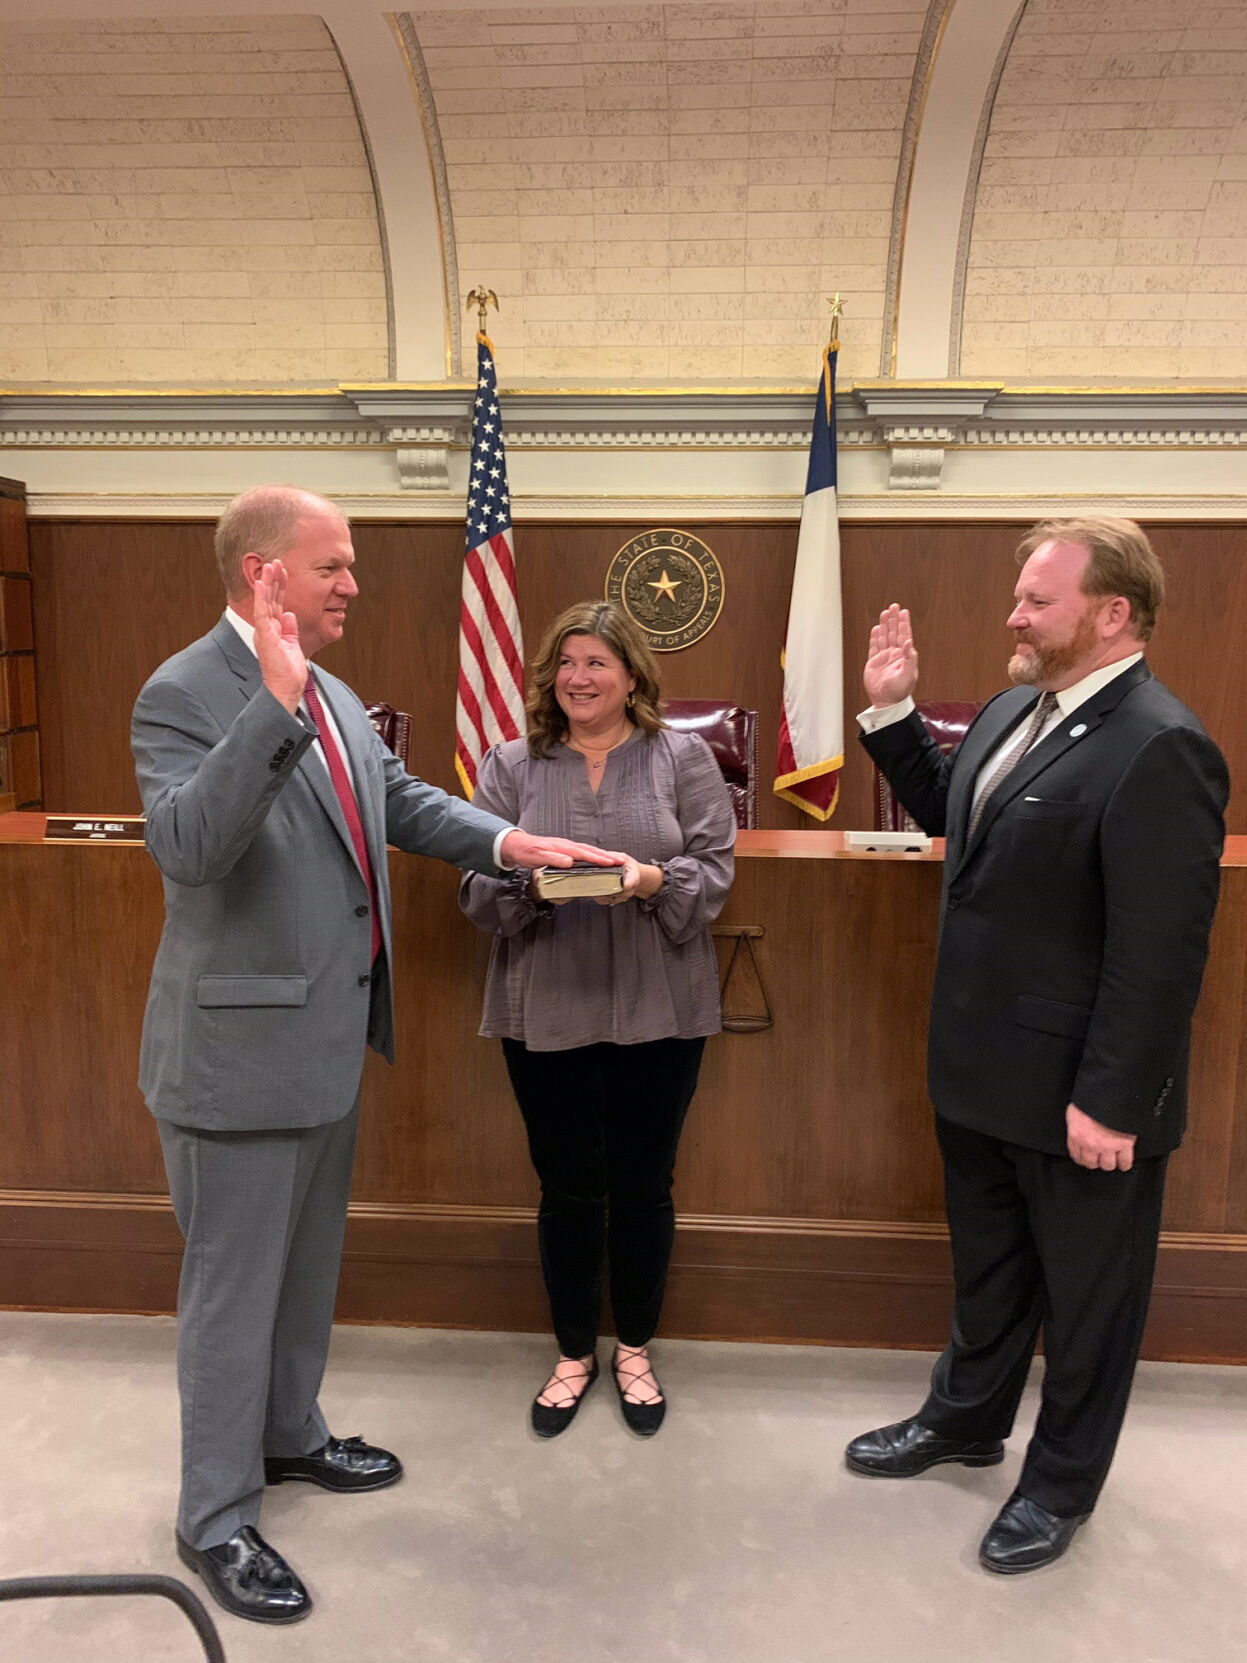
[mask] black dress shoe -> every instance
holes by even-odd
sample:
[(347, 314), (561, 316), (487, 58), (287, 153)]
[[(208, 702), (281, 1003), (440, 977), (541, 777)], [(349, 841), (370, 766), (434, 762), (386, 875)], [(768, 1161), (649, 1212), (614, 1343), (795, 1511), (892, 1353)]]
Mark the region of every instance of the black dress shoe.
[(979, 1550), (980, 1563), (988, 1570), (1005, 1574), (1015, 1574), (1042, 1567), (1055, 1561), (1066, 1551), (1075, 1533), (1089, 1515), (1057, 1516), (1015, 1491), (1002, 1508), (983, 1538)]
[(903, 1478), (917, 1475), (938, 1464), (959, 1463), (972, 1467), (986, 1467), (998, 1464), (1004, 1459), (1004, 1447), (1000, 1440), (975, 1441), (945, 1437), (922, 1426), (915, 1417), (862, 1434), (847, 1446), (845, 1456), (849, 1468), (866, 1475)]
[(549, 1439), (557, 1436), (569, 1426), (575, 1417), (583, 1400), (599, 1375), (599, 1365), (595, 1354), (589, 1368), (581, 1370), (581, 1374), (572, 1376), (563, 1382), (570, 1387), (584, 1376), (586, 1382), (572, 1402), (566, 1404), (548, 1405), (540, 1402), (540, 1393), (533, 1401), (531, 1407), (531, 1425), (537, 1436)]
[(235, 1533), (225, 1543), (202, 1550), (193, 1548), (178, 1534), (175, 1539), (179, 1558), (202, 1578), (214, 1599), (227, 1611), (242, 1618), (266, 1623), (292, 1623), (309, 1615), (313, 1604), (301, 1581), (277, 1551), (267, 1544), (255, 1529), (247, 1525)]
[(309, 1481), (333, 1491), (367, 1491), (382, 1488), (397, 1482), (403, 1476), (403, 1467), (399, 1459), (389, 1451), (367, 1444), (362, 1438), (355, 1436), (345, 1439), (330, 1438), (322, 1448), (307, 1455), (292, 1457), (265, 1457), (264, 1462), (265, 1481), (270, 1486), (289, 1480)]
[(643, 1370), (629, 1377), (621, 1375), (619, 1354), (617, 1350), (612, 1357), (611, 1368), (625, 1422), (631, 1431), (642, 1437), (653, 1436), (662, 1425), (667, 1407), (665, 1396), (660, 1396), (656, 1402), (638, 1402), (629, 1400), (625, 1392), (647, 1373), (654, 1373), (651, 1366), (647, 1361)]

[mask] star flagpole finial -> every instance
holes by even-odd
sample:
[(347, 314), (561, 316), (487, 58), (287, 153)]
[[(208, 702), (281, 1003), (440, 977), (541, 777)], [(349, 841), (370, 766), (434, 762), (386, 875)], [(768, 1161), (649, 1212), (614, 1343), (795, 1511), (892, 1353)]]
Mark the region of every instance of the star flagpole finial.
[(838, 290), (833, 297), (829, 297), (827, 302), (831, 308), (830, 331), (830, 345), (833, 350), (839, 350), (839, 322), (845, 311), (844, 304)]

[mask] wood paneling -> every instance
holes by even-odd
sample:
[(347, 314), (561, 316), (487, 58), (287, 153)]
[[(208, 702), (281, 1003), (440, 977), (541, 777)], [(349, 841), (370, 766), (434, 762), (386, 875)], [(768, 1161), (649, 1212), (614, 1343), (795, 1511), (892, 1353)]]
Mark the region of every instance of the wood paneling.
[[(669, 1336), (938, 1350), (946, 1340), (953, 1287), (946, 1233), (938, 1227), (803, 1224), (781, 1231), (773, 1220), (685, 1218), (679, 1222), (661, 1332)], [(349, 1219), (338, 1302), (338, 1320), (545, 1333), (549, 1327), (531, 1210), (375, 1206), (355, 1202)], [(166, 1313), (174, 1310), (182, 1245), (168, 1201), (135, 1197), (0, 1194), (0, 1305), (53, 1310)], [(1213, 1237), (1163, 1237), (1143, 1356), (1153, 1359), (1247, 1364), (1247, 1254)]]
[(32, 527), (31, 548), (36, 617), (36, 649), (43, 744), (44, 804), (49, 811), (142, 812), (129, 749), (129, 716), (141, 685), (161, 662), (210, 628), (224, 606), (211, 549), (211, 525), (103, 522), (61, 524), (37, 521)]
[[(923, 1083), (926, 1007), (935, 949), (939, 857), (844, 856), (836, 833), (745, 833), (725, 921), (762, 926), (757, 957), (776, 1017), (773, 1029), (712, 1040), (680, 1153), (676, 1193), (681, 1222), (665, 1325), (669, 1333), (887, 1344), (938, 1344), (947, 1321), (948, 1273), (939, 1166)], [(135, 1086), (142, 1007), (162, 914), (158, 874), (141, 846), (41, 845), (39, 816), (0, 824), (0, 934), (20, 967), (0, 1000), (0, 1069), (7, 1111), (0, 1121), (0, 1304), (96, 1309), (169, 1309), (176, 1283), (177, 1235), (165, 1201), (157, 1134)], [(340, 1314), (348, 1319), (545, 1328), (532, 1222), (537, 1190), (497, 1044), (476, 1038), (486, 943), (457, 913), (455, 873), (436, 863), (393, 855), (399, 1066), (369, 1058)], [(1247, 1092), (1241, 1032), (1247, 957), (1247, 846), (1229, 851), (1207, 983), (1193, 1032), (1191, 1133), (1171, 1168), (1164, 1255), (1149, 1355), (1244, 1358), (1247, 1309)]]
[[(46, 805), (52, 809), (134, 811), (138, 805), (128, 750), (128, 716), (138, 688), (159, 662), (208, 628), (222, 606), (206, 523), (36, 522), (31, 530)], [(842, 527), (846, 757), (836, 826), (871, 824), (871, 766), (853, 738), (852, 716), (861, 705), (860, 662), (871, 620), (893, 599), (911, 606), (922, 657), (921, 694), (933, 698), (986, 698), (1003, 686), (1018, 523), (932, 524), (856, 521)], [(434, 782), (453, 789), (453, 725), (462, 530), (461, 524), (368, 524), (354, 528), (361, 588), (344, 641), (322, 655), (324, 664), (369, 698), (382, 697), (416, 714), (412, 766)], [(688, 524), (714, 548), (726, 574), (722, 619), (700, 643), (661, 659), (664, 689), (673, 696), (728, 695), (758, 711), (762, 826), (810, 826), (798, 810), (770, 793), (781, 687), (779, 666), (796, 544), (794, 524)], [(1150, 657), (1158, 674), (1199, 714), (1228, 755), (1233, 779), (1247, 779), (1247, 659), (1236, 649), (1247, 624), (1247, 527), (1163, 524), (1150, 528), (1169, 573), (1169, 597)], [(641, 526), (528, 523), (518, 529), (522, 618), (530, 654), (549, 620), (570, 602), (600, 594), (611, 557)], [(1239, 786), (1231, 802), (1230, 829), (1247, 832), (1247, 800)]]

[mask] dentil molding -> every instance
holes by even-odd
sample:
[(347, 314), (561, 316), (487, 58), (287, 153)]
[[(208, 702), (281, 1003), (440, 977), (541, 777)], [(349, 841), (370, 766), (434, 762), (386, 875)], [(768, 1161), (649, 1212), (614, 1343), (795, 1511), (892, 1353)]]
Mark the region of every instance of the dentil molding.
[[(103, 391), (33, 390), (0, 392), (0, 449), (373, 450), (391, 454), (396, 492), (424, 498), (448, 491), (451, 452), (469, 448), (474, 382), (380, 384), (308, 391)], [(845, 449), (886, 449), (890, 454), (889, 493), (940, 493), (949, 451), (1095, 448), (1231, 450), (1247, 448), (1247, 388), (1012, 388), (996, 383), (875, 381), (841, 388), (837, 402), (838, 444)], [(815, 393), (808, 389), (674, 388), (664, 390), (520, 387), (501, 391), (507, 446), (519, 450), (802, 450), (808, 445)]]

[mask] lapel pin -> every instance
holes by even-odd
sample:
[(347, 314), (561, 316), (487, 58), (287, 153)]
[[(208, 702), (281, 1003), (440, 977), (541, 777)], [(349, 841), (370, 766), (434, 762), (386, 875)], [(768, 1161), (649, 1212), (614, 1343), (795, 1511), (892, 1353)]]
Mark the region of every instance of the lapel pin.
[(1083, 722), (1070, 729), (1070, 737), (1076, 738), (1081, 736), (1087, 731), (1087, 725)]

